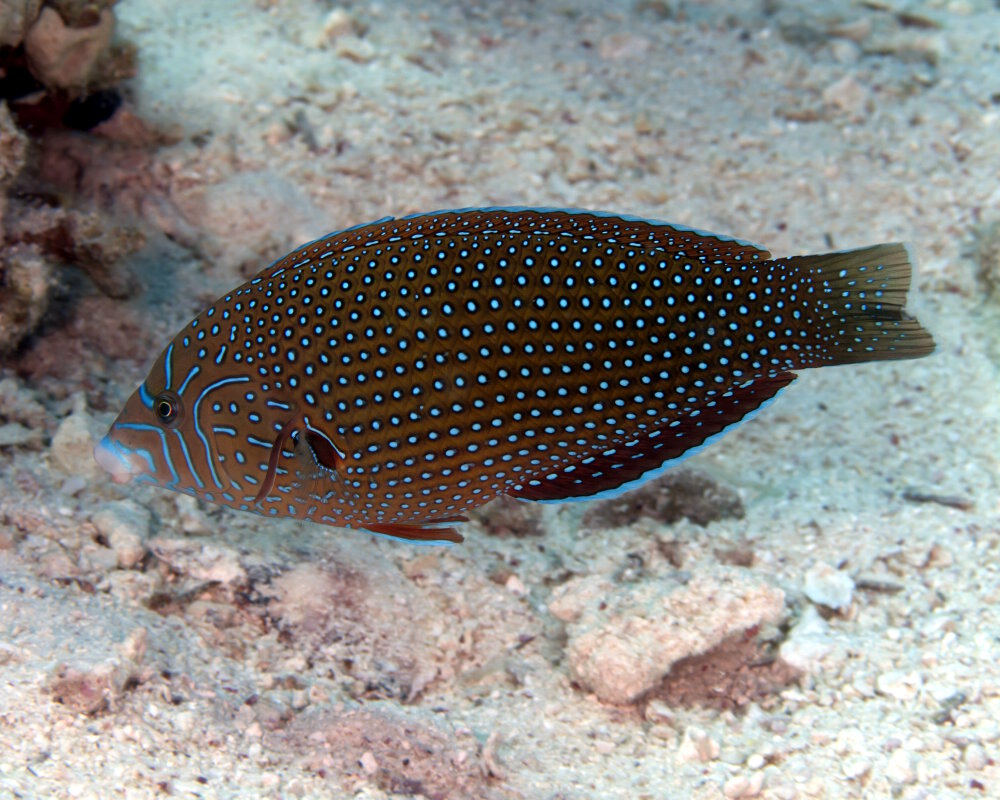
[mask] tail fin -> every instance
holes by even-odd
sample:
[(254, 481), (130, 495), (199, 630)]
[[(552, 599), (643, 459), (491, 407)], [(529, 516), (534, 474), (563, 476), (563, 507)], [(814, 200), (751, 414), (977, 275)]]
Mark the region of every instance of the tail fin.
[(779, 259), (810, 279), (814, 290), (810, 296), (819, 317), (814, 320), (815, 333), (825, 346), (825, 364), (843, 364), (882, 360), (920, 358), (934, 351), (935, 345), (930, 333), (903, 310), (912, 277), (912, 265), (906, 247), (899, 243), (888, 243), (854, 250)]

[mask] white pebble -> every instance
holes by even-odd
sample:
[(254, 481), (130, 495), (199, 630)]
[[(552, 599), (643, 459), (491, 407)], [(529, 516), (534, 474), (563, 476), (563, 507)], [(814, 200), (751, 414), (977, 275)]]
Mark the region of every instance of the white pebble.
[(907, 750), (901, 748), (894, 751), (889, 758), (885, 769), (885, 773), (888, 778), (895, 783), (905, 785), (910, 785), (916, 781), (915, 757)]
[(355, 36), (349, 35), (337, 39), (334, 50), (337, 56), (359, 63), (367, 63), (375, 59), (377, 54), (374, 46), (368, 40), (359, 38)]
[(860, 117), (864, 112), (869, 96), (869, 90), (852, 77), (848, 75), (828, 86), (822, 93), (822, 98), (825, 104), (837, 110), (848, 114), (853, 117)]
[(838, 733), (835, 743), (834, 748), (837, 753), (841, 755), (856, 754), (864, 753), (868, 749), (864, 734), (857, 728), (845, 728)]
[(325, 19), (322, 27), (323, 33), (327, 40), (331, 41), (340, 36), (354, 32), (355, 28), (354, 21), (346, 10), (342, 8), (334, 8), (329, 13)]
[(876, 688), (879, 693), (892, 697), (900, 701), (907, 702), (914, 699), (922, 686), (923, 680), (920, 674), (916, 672), (906, 672), (899, 670), (892, 670), (879, 675), (876, 682)]
[(853, 757), (844, 762), (842, 769), (845, 776), (850, 780), (857, 780), (866, 776), (871, 770), (872, 766), (871, 761), (863, 757)]
[(720, 751), (720, 746), (718, 742), (710, 737), (704, 730), (696, 727), (686, 729), (678, 751), (678, 757), (681, 761), (690, 762), (708, 762), (718, 758)]
[(751, 777), (741, 775), (736, 775), (725, 782), (723, 789), (723, 793), (726, 798), (740, 798), (755, 797), (759, 795), (763, 784), (763, 774), (759, 773)]
[(361, 756), (359, 760), (362, 768), (367, 775), (374, 775), (378, 770), (378, 764), (377, 760), (371, 751), (365, 751)]
[(505, 588), (511, 593), (519, 597), (523, 597), (528, 593), (524, 583), (514, 574), (510, 575), (505, 584)]
[(833, 567), (823, 562), (819, 562), (809, 569), (804, 576), (803, 591), (810, 601), (816, 604), (840, 611), (847, 609), (851, 603), (854, 586), (854, 582), (848, 574)]
[(838, 63), (847, 65), (856, 63), (859, 59), (861, 55), (861, 48), (855, 43), (846, 39), (838, 39), (831, 43), (830, 47), (832, 56)]
[(790, 631), (779, 652), (782, 660), (795, 669), (805, 673), (819, 672), (823, 659), (834, 649), (834, 643), (830, 635), (828, 623), (820, 616), (815, 607), (806, 606), (800, 618)]
[(331, 10), (324, 20), (314, 40), (315, 46), (320, 47), (326, 46), (338, 39), (356, 33), (357, 26), (354, 20), (344, 8), (337, 7)]
[(770, 794), (777, 800), (797, 800), (801, 797), (794, 785), (790, 783), (777, 783), (768, 787)]
[(644, 712), (645, 720), (653, 724), (663, 724), (669, 726), (674, 724), (676, 715), (673, 709), (661, 700), (654, 699), (647, 704)]
[(116, 501), (104, 505), (93, 514), (91, 520), (109, 547), (114, 552), (118, 567), (125, 569), (132, 569), (141, 561), (146, 552), (145, 541), (150, 536), (151, 522), (151, 515), (146, 509), (131, 501)]
[(978, 771), (984, 769), (989, 763), (989, 758), (983, 746), (978, 743), (971, 743), (965, 750), (963, 760), (966, 767), (971, 770)]

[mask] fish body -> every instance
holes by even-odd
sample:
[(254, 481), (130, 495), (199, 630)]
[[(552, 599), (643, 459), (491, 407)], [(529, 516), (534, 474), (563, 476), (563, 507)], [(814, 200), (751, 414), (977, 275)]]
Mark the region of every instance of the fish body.
[(755, 244), (652, 220), (577, 210), (500, 208), (447, 211), (383, 220), (341, 231), (298, 248), (204, 310), (168, 344), (94, 453), (99, 463), (120, 483), (134, 478), (244, 510), (425, 541), (461, 541), (455, 526), (469, 511), (504, 493), (524, 500), (561, 501), (607, 496), (635, 487), (747, 417), (792, 381), (798, 368), (925, 356), (935, 347), (929, 334), (903, 311), (912, 271), (904, 246), (890, 243), (853, 251), (777, 259)]

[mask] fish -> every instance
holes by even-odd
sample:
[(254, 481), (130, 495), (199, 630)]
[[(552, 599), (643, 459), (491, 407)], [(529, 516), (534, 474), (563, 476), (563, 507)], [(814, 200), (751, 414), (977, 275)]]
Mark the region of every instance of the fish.
[(932, 335), (904, 310), (913, 270), (905, 245), (892, 243), (822, 254), (774, 258), (765, 248), (739, 239), (641, 217), (575, 209), (504, 207), (449, 210), (385, 219), (348, 228), (300, 246), (206, 308), (168, 343), (95, 450), (95, 459), (114, 481), (152, 484), (245, 511), (356, 529), (414, 542), (460, 543), (468, 512), (503, 494), (526, 501), (565, 502), (615, 496), (651, 480), (767, 405), (802, 369), (926, 356), (934, 350)]

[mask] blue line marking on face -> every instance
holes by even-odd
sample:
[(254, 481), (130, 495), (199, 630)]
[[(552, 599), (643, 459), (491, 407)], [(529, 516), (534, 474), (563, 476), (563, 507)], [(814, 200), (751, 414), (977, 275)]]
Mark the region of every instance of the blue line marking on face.
[(210, 393), (222, 386), (235, 383), (244, 383), (250, 380), (248, 376), (236, 376), (222, 379), (206, 386), (199, 395), (192, 408), (192, 417), (195, 431), (203, 445), (205, 453), (205, 460), (209, 468), (212, 479), (218, 489), (223, 489), (224, 487), (219, 478), (215, 468), (214, 460), (208, 440), (201, 427), (200, 420), (200, 404)]
[(173, 432), (180, 447), (189, 471), (196, 484), (199, 489), (204, 489), (205, 485), (194, 468), (186, 442), (181, 432), (175, 430)]
[(200, 371), (200, 367), (196, 365), (190, 371), (182, 384), (177, 391), (178, 395), (182, 396), (189, 383)]
[(155, 474), (155, 462), (150, 452), (143, 448), (131, 450), (131, 452), (141, 457), (145, 461), (148, 468), (148, 474)]
[(163, 485), (167, 488), (175, 488), (180, 483), (180, 477), (173, 463), (166, 437), (161, 431), (160, 434), (164, 461), (171, 473), (171, 480), (167, 483)]
[(165, 376), (165, 388), (171, 388), (172, 380), (172, 357), (174, 349), (174, 345), (172, 342), (168, 347), (166, 351), (164, 366)]
[(143, 431), (151, 431), (161, 433), (162, 429), (158, 426), (145, 423), (117, 423), (115, 426), (116, 429), (125, 429)]
[[(113, 438), (113, 436), (108, 436), (101, 440), (99, 447), (104, 448), (109, 448), (116, 458), (120, 460), (126, 467), (130, 475), (134, 474), (130, 464), (130, 456), (135, 455), (140, 457), (145, 461), (146, 467), (146, 473), (155, 474), (155, 463), (150, 452), (143, 448), (130, 448)], [(112, 430), (122, 427), (121, 425), (115, 425)]]
[(151, 410), (153, 408), (154, 400), (153, 396), (149, 392), (144, 381), (139, 388), (139, 395), (141, 401), (146, 408)]
[[(163, 452), (164, 462), (171, 473), (172, 480), (167, 483), (160, 484), (167, 488), (175, 488), (179, 482), (179, 476), (173, 465), (169, 452), (168, 445), (164, 432), (160, 427), (153, 425), (141, 423), (120, 423), (115, 425), (115, 429), (138, 430), (136, 431), (155, 432), (160, 438)], [(149, 458), (150, 466), (150, 473), (148, 477), (151, 482), (159, 483), (154, 476), (159, 472), (154, 468), (153, 463), (151, 458)], [(147, 452), (145, 451), (134, 451), (137, 452)]]

